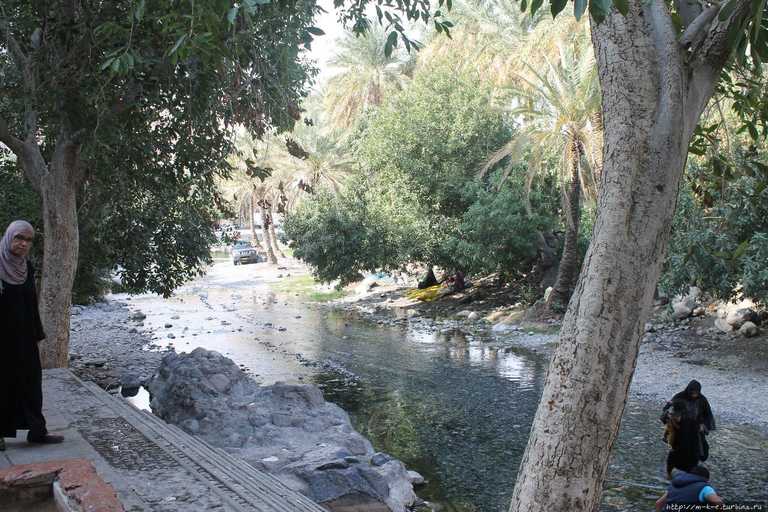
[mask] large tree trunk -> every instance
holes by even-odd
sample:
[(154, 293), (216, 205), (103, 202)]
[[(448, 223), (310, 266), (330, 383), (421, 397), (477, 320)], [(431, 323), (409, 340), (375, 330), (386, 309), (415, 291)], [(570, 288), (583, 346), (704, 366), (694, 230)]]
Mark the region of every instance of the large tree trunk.
[(572, 282), (578, 266), (578, 244), (580, 221), (580, 206), (581, 184), (580, 179), (581, 149), (577, 140), (571, 144), (571, 168), (567, 199), (566, 221), (566, 232), (564, 248), (556, 281), (549, 300), (563, 304), (567, 304), (572, 292)]
[(43, 212), (45, 235), (45, 245), (40, 294), (40, 312), (47, 340), (42, 344), (41, 356), (44, 368), (66, 367), (68, 363), (68, 348), (69, 342), (71, 297), (78, 258), (79, 240), (74, 185), (63, 185), (57, 175), (52, 173), (46, 180), (43, 189)]
[(36, 146), (28, 145), (19, 148), (19, 153), (24, 154), (25, 158), (20, 158), (26, 174), (41, 197), (43, 204), (43, 219), (44, 255), (39, 300), (41, 317), (46, 336), (41, 348), (42, 363), (44, 368), (66, 367), (68, 363), (68, 350), (70, 329), (71, 297), (78, 259), (79, 237), (76, 207), (76, 177), (80, 144), (70, 139), (66, 133), (62, 133), (56, 143), (49, 170), (45, 165)]
[(543, 393), (517, 479), (510, 511), (596, 511), (601, 501), (604, 480), (621, 421), (643, 331), (666, 250), (689, 143), (696, 124), (711, 94), (724, 59), (703, 59), (687, 66), (665, 3), (660, 0), (634, 1), (626, 18), (612, 8), (604, 23), (593, 27), (593, 37), (601, 82), (605, 128), (604, 166), (598, 196), (594, 234), (551, 361)]

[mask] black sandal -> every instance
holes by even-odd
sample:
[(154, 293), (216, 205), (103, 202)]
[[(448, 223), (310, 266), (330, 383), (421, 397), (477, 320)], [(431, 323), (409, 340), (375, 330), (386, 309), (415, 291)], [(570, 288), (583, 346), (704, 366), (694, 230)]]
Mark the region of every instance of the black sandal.
[(63, 436), (48, 433), (43, 436), (27, 437), (27, 441), (30, 443), (49, 444), (57, 444), (65, 441)]
[(4, 438), (0, 438), (0, 451), (5, 451), (6, 449), (6, 444)]

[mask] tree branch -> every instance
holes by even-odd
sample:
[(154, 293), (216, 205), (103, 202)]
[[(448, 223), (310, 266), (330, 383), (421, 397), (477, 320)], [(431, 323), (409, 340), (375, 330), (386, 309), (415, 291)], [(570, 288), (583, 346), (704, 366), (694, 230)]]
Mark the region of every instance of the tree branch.
[[(36, 84), (32, 67), (33, 65), (29, 55), (26, 55), (21, 48), (17, 40), (6, 26), (0, 25), (0, 31), (7, 43), (9, 49), (21, 71), (25, 92), (25, 124), (27, 130), (26, 143), (35, 143), (37, 130), (37, 112), (34, 106), (33, 99), (36, 89)], [(39, 33), (35, 31), (32, 37), (39, 37)]]
[[(732, 23), (740, 24), (745, 16), (749, 16), (750, 0), (731, 0), (738, 2), (730, 16), (725, 21), (719, 21), (715, 15), (720, 12), (720, 5), (712, 6), (699, 17), (703, 18), (705, 14), (712, 17), (709, 28), (699, 44), (695, 45), (689, 63), (693, 64), (700, 72), (718, 74), (727, 60), (732, 50), (728, 44), (728, 33)], [(689, 28), (694, 28), (699, 20), (698, 18)], [(710, 11), (716, 9), (714, 16)]]
[(0, 141), (10, 148), (18, 158), (26, 174), (37, 192), (40, 192), (42, 173), (47, 168), (38, 147), (35, 143), (25, 142), (12, 135), (8, 126), (3, 117), (0, 115)]
[(16, 154), (16, 149), (20, 147), (23, 143), (18, 139), (11, 134), (9, 128), (7, 124), (2, 116), (0, 116), (0, 141), (10, 148)]
[(685, 48), (689, 48), (697, 37), (702, 31), (715, 17), (722, 6), (722, 4), (717, 4), (710, 7), (700, 14), (686, 29), (679, 40), (679, 44)]

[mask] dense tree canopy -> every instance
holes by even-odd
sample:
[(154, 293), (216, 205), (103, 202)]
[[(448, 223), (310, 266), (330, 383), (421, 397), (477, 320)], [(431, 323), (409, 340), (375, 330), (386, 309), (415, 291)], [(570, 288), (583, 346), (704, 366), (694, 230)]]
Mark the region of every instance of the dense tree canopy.
[[(357, 250), (353, 267), (356, 271), (398, 267), (414, 262), (454, 265), (459, 262), (458, 253), (444, 244), (450, 235), (456, 235), (463, 215), (476, 199), (469, 190), (479, 166), (489, 149), (504, 142), (509, 133), (500, 113), (491, 109), (489, 84), (484, 84), (471, 72), (455, 71), (447, 60), (438, 65), (420, 70), (407, 90), (385, 102), (371, 117), (357, 142), (361, 175), (353, 179), (359, 185), (341, 194), (346, 198), (335, 202), (332, 208), (306, 206), (286, 223), (286, 232), (297, 249), (296, 255), (316, 266), (318, 275), (327, 280), (339, 277), (351, 278), (356, 272), (348, 272), (340, 262), (346, 259), (338, 250)], [(328, 230), (328, 236), (333, 236), (341, 211), (348, 206), (353, 208), (344, 214), (345, 226), (357, 221), (372, 227), (365, 234), (378, 237), (364, 242), (357, 236), (343, 244), (330, 244), (325, 248), (335, 254), (320, 252), (318, 230)], [(300, 243), (315, 239), (312, 252)], [(374, 229), (369, 218), (386, 219)], [(323, 222), (324, 215), (330, 215), (329, 223)], [(328, 198), (322, 196), (312, 200), (318, 202)], [(366, 252), (358, 243), (373, 250)]]
[[(168, 294), (175, 284), (200, 271), (210, 233), (204, 208), (215, 205), (213, 174), (226, 171), (230, 127), (239, 122), (258, 137), (269, 129), (286, 130), (300, 117), (299, 103), (314, 73), (300, 53), (319, 31), (311, 26), (317, 8), (314, 2), (176, 2), (163, 0), (46, 2), (34, 0), (5, 0), (0, 15), (0, 139), (15, 155), (43, 202), (43, 229), (47, 250), (58, 257), (44, 259), (40, 304), (46, 330), (53, 342), (44, 348), (55, 352), (46, 364), (63, 364), (66, 360), (70, 293), (78, 257), (79, 223), (103, 230), (112, 229), (110, 243), (89, 245), (93, 250), (106, 249), (96, 265), (122, 266), (127, 284), (136, 289), (151, 289)], [(98, 222), (110, 216), (116, 219), (108, 225)]]

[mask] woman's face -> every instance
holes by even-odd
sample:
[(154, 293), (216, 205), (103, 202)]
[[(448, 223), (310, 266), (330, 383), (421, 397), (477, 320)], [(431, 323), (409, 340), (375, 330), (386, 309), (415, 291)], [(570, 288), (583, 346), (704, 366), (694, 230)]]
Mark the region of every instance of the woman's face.
[(696, 390), (691, 390), (690, 393), (691, 398), (693, 398), (694, 399), (699, 397), (699, 392)]
[(31, 247), (33, 240), (33, 233), (27, 231), (17, 234), (12, 240), (10, 249), (11, 253), (18, 257), (22, 257), (26, 255)]

